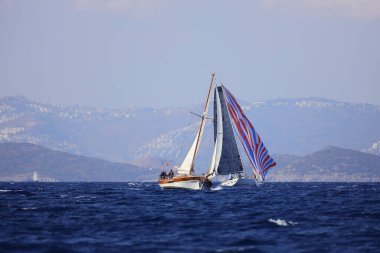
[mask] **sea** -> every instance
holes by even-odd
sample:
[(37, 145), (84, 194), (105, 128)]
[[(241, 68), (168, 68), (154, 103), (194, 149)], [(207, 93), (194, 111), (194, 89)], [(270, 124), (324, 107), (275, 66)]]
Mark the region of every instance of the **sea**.
[(258, 186), (224, 188), (217, 185), (209, 190), (194, 191), (188, 190), (163, 190), (155, 183), (31, 183), (0, 183), (0, 252), (175, 252), (366, 252), (380, 252), (380, 183), (268, 183)]

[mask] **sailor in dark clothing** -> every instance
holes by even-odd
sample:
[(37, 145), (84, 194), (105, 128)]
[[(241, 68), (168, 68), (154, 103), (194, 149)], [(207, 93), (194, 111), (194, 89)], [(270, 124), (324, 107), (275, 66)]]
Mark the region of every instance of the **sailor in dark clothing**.
[(160, 175), (160, 179), (164, 179), (168, 176), (167, 175), (166, 171), (163, 170)]
[(169, 178), (173, 178), (174, 177), (174, 173), (172, 169), (171, 168), (168, 174), (168, 176)]

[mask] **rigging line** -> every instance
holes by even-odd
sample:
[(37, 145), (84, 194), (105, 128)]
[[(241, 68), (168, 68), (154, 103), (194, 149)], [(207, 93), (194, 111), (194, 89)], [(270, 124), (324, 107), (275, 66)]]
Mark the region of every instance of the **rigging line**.
[[(191, 111), (190, 112), (190, 113), (201, 118), (204, 116), (202, 116), (200, 115)], [(214, 120), (214, 118), (208, 117), (203, 117), (206, 119), (213, 120)]]

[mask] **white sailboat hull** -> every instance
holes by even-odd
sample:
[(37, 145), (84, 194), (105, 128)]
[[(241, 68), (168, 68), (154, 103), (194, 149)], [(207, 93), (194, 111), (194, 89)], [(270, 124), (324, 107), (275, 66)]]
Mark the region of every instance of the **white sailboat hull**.
[(168, 179), (159, 180), (159, 184), (162, 189), (186, 189), (193, 190), (208, 189), (211, 185), (211, 181), (208, 180), (203, 177), (189, 176), (178, 176), (180, 177), (176, 177)]
[(237, 184), (239, 180), (239, 178), (237, 177), (235, 178), (233, 178), (222, 182), (221, 185), (222, 186), (226, 186), (231, 187)]
[(253, 178), (249, 178), (240, 176), (233, 176), (233, 177), (228, 179), (224, 178), (223, 179), (219, 179), (219, 184), (222, 186), (232, 187), (233, 186), (255, 186), (260, 184), (255, 180)]
[(192, 181), (180, 182), (172, 182), (161, 184), (160, 185), (161, 188), (166, 189), (185, 189), (198, 190), (202, 189), (202, 184), (200, 181), (194, 180), (190, 180)]

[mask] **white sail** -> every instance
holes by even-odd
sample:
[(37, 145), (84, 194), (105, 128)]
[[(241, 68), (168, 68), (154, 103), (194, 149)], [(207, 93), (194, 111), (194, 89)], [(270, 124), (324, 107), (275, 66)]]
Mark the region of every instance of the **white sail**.
[(223, 142), (223, 120), (222, 115), (221, 104), (218, 91), (217, 93), (216, 91), (217, 101), (217, 128), (216, 147), (215, 168), (215, 169), (219, 166), (219, 162), (221, 157)]
[(197, 151), (196, 148), (198, 140), (198, 137), (200, 132), (198, 132), (192, 145), (186, 156), (181, 165), (178, 169), (177, 171), (179, 175), (189, 175), (193, 169), (193, 165), (194, 161), (193, 159)]
[(216, 155), (217, 143), (215, 143), (213, 152), (211, 160), (211, 163), (207, 172), (207, 174), (206, 174), (209, 179), (213, 178), (215, 175), (214, 173), (215, 169)]
[(191, 175), (194, 170), (194, 159), (198, 150), (202, 137), (205, 124), (208, 110), (209, 100), (210, 94), (212, 87), (215, 75), (213, 72), (212, 76), (205, 105), (203, 115), (202, 115), (200, 127), (198, 132), (193, 143), (184, 160), (181, 165), (178, 169), (177, 171), (179, 175)]
[(216, 174), (216, 168), (218, 167), (220, 159), (222, 149), (223, 141), (223, 128), (222, 119), (223, 121), (222, 114), (220, 100), (217, 90), (215, 90), (215, 94), (216, 106), (216, 123), (217, 127), (216, 132), (215, 143), (211, 164), (207, 173), (207, 175), (210, 175), (210, 177), (214, 177)]

